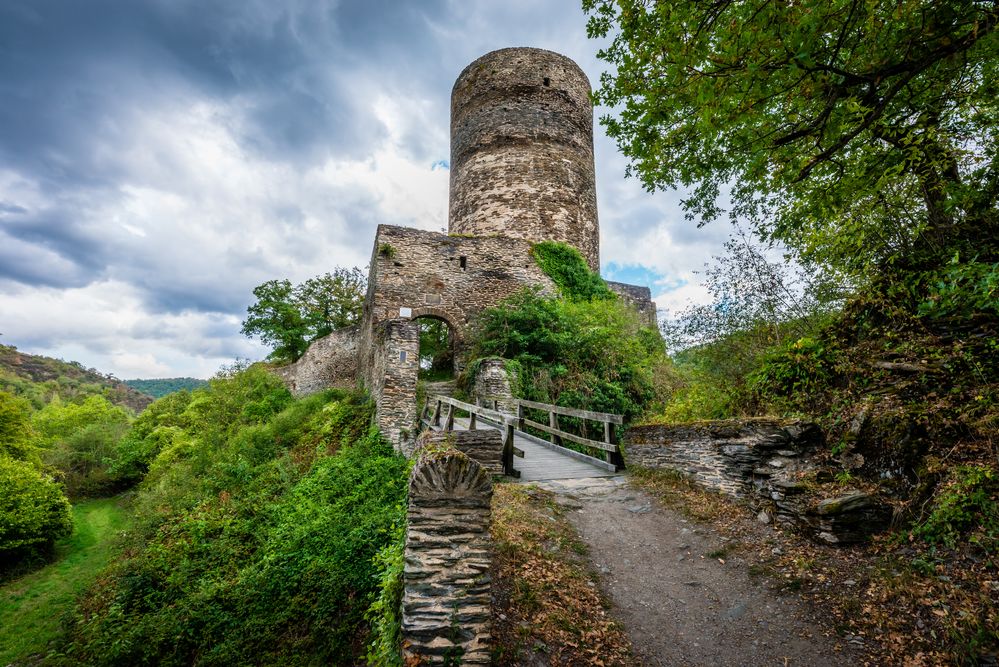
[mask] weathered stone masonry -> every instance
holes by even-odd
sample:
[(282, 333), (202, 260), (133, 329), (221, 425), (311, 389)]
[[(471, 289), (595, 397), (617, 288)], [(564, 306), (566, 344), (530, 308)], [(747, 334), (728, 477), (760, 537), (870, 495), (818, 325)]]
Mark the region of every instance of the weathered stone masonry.
[(801, 422), (787, 423), (764, 419), (736, 421), (712, 421), (672, 425), (651, 425), (631, 427), (625, 435), (624, 448), (628, 465), (654, 469), (665, 468), (681, 472), (702, 486), (735, 497), (746, 497), (761, 513), (761, 517), (791, 526), (825, 543), (840, 544), (862, 541), (870, 535), (887, 527), (891, 514), (890, 508), (873, 497), (859, 492), (848, 492), (832, 498), (817, 496), (810, 479), (816, 476), (816, 464), (812, 455), (823, 441), (823, 435), (815, 424)]
[(594, 271), (599, 271), (599, 230), (597, 216), (593, 146), (593, 126), (589, 79), (572, 60), (553, 52), (540, 49), (514, 48), (490, 52), (464, 68), (453, 87), (451, 105), (451, 181), (449, 231), (456, 234), (499, 235), (537, 241), (547, 240), (562, 241), (577, 248)]
[(489, 475), (479, 464), (456, 450), (441, 453), (430, 452), (419, 456), (410, 476), (402, 608), (403, 654), (407, 664), (418, 664), (423, 661), (433, 664), (491, 665), (491, 582), (492, 542), (490, 534), (492, 483)]

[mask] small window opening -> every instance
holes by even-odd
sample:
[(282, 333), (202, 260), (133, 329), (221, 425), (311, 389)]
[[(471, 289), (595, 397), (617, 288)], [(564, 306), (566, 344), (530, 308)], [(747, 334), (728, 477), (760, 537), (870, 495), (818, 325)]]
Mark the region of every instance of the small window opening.
[(550, 78), (548, 77), (544, 77), (543, 80), (543, 85), (546, 87), (550, 86)]
[(460, 256), (459, 259), (459, 265), (461, 269), (462, 270), (466, 270), (467, 264), (466, 256)]
[(407, 352), (405, 351), (400, 351), (399, 356), (400, 363), (401, 362), (406, 362), (407, 356)]

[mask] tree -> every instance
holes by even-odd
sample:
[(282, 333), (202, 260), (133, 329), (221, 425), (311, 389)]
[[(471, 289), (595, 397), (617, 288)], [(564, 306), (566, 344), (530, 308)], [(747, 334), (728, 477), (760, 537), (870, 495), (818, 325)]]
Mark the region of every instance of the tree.
[(303, 355), (310, 342), (340, 328), (352, 325), (359, 320), (365, 294), (366, 282), (359, 268), (337, 268), (333, 272), (314, 277), (294, 287), (289, 280), (269, 280), (252, 290), (257, 302), (248, 307), (248, 316), (242, 325), (242, 333), (248, 336), (258, 335), (264, 343), (274, 348), (268, 358), (281, 361), (295, 361)]
[(637, 174), (647, 188), (693, 187), (684, 204), (689, 216), (703, 223), (721, 215), (720, 194), (731, 187), (731, 216), (749, 219), (763, 238), (781, 240), (803, 257), (868, 278), (890, 267), (938, 267), (955, 253), (995, 262), (999, 242), (997, 139), (999, 44), (999, 4), (993, 0), (810, 0), (795, 2), (584, 0), (590, 37), (613, 37), (599, 56), (618, 70), (603, 75), (595, 100), (612, 107), (624, 104), (619, 116), (605, 116), (601, 122), (632, 162), (628, 173)]

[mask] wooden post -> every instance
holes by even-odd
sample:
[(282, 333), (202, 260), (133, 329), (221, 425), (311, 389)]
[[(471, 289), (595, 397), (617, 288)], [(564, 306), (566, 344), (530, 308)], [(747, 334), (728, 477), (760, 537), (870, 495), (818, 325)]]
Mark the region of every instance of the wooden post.
[(525, 426), (525, 409), (522, 404), (518, 403), (517, 414), (518, 419), (518, 423), (517, 428), (522, 431), (524, 430)]
[[(553, 411), (549, 411), (549, 426), (554, 429), (559, 429), (558, 420), (557, 414)], [(553, 444), (562, 445), (562, 438), (554, 434), (550, 434), (550, 439)]]
[(477, 413), (475, 411), (471, 411), (470, 414), (468, 430), (476, 430)]
[(619, 469), (623, 467), (623, 460), (616, 444), (616, 430), (611, 422), (604, 422), (604, 442), (611, 445), (614, 445), (614, 449), (606, 451), (605, 456), (606, 461), (613, 464)]
[(504, 430), (504, 439), (502, 459), (503, 461), (504, 475), (520, 478), (520, 471), (514, 470), (514, 425), (510, 422), (505, 422), (503, 426)]
[(440, 426), (440, 420), (442, 404), (439, 398), (436, 402), (435, 408), (432, 419), (432, 426)]
[(454, 424), (454, 416), (455, 408), (453, 404), (449, 404), (445, 423), (443, 430), (446, 431), (452, 431)]
[(588, 420), (585, 418), (581, 418), (581, 434), (583, 438), (590, 439), (589, 437)]

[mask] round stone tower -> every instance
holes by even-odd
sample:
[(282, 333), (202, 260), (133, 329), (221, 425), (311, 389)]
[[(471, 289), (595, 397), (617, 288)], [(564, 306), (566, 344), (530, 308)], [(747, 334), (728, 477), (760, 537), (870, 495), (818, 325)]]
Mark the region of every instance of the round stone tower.
[(596, 204), (593, 146), (593, 125), (589, 80), (573, 61), (554, 52), (533, 48), (508, 48), (490, 52), (468, 65), (457, 78), (451, 98), (451, 143), (449, 233), (482, 236), (500, 235), (537, 241), (548, 240), (566, 242), (579, 250), (593, 270), (599, 270), (599, 232)]

